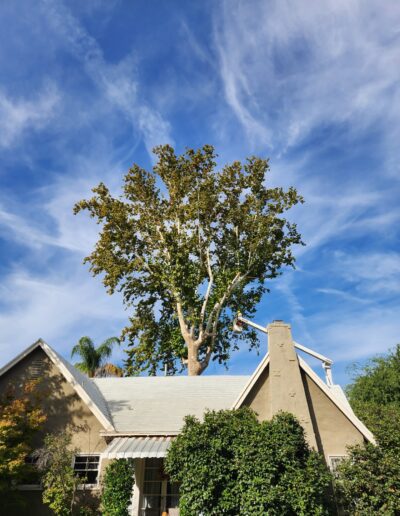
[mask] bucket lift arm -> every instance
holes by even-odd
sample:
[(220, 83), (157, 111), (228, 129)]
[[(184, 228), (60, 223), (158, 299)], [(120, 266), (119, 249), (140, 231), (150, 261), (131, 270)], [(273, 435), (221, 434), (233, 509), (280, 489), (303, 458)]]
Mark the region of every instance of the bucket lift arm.
[[(329, 387), (333, 386), (332, 370), (332, 366), (333, 362), (332, 360), (294, 341), (293, 343), (296, 348), (304, 352), (313, 357), (318, 359), (322, 362), (322, 366), (325, 372), (326, 383)], [(233, 326), (233, 330), (240, 333), (243, 329), (243, 325), (248, 325), (263, 332), (263, 333), (268, 334), (268, 329), (243, 317), (240, 312), (239, 312), (235, 318)]]

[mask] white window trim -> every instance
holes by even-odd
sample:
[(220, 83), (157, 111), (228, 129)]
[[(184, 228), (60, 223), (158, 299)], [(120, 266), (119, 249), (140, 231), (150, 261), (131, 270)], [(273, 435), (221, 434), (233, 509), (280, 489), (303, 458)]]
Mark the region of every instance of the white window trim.
[[(101, 460), (101, 453), (87, 453), (79, 452), (74, 455), (71, 466), (75, 474), (75, 458), (78, 456), (98, 456), (99, 460), (97, 472), (97, 479), (96, 483), (91, 484), (87, 483), (77, 485), (78, 490), (100, 490), (100, 482)], [(39, 491), (43, 490), (42, 484), (20, 484), (16, 486), (18, 490), (25, 491)]]
[(96, 490), (100, 489), (100, 473), (101, 457), (101, 453), (92, 453), (94, 452), (89, 453), (79, 452), (74, 455), (72, 463), (72, 467), (75, 474), (75, 461), (76, 457), (85, 456), (95, 456), (99, 457), (98, 467), (97, 472), (97, 479), (96, 483), (88, 483), (78, 484), (77, 489), (80, 490)]

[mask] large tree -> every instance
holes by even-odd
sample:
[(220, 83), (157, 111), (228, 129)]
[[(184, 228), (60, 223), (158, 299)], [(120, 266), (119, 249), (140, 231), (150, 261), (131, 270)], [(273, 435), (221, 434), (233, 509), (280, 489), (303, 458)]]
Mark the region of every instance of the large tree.
[(98, 241), (92, 253), (86, 258), (94, 275), (103, 275), (103, 281), (110, 294), (119, 289), (123, 294), (125, 303), (134, 307), (130, 323), (122, 333), (130, 343), (127, 365), (131, 374), (148, 368), (153, 374), (160, 365), (166, 365), (171, 375), (177, 368), (186, 366), (190, 375), (202, 374), (212, 358), (225, 365), (232, 349), (237, 349), (239, 339), (246, 339), (251, 349), (259, 343), (253, 330), (247, 328), (241, 336), (234, 336), (231, 331), (231, 314), (239, 310), (251, 315), (267, 288), (266, 280), (277, 277), (283, 266), (293, 266), (292, 245), (302, 243), (295, 224), (288, 222), (282, 215), (302, 199), (292, 187), (286, 191), (278, 187), (266, 187), (266, 177), (269, 170), (268, 160), (250, 156), (244, 164), (237, 161), (216, 171), (216, 155), (213, 147), (209, 145), (197, 150), (188, 149), (183, 155), (176, 155), (172, 146), (165, 145), (154, 148), (158, 161), (150, 172), (134, 164), (125, 177), (122, 196), (114, 197), (102, 182), (94, 190), (94, 197), (76, 203), (75, 212), (87, 209), (102, 227)]

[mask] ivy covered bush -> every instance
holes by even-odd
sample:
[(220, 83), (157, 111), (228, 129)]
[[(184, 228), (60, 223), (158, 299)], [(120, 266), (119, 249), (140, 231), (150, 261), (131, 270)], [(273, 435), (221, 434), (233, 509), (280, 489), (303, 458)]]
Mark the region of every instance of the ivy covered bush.
[(133, 459), (118, 459), (110, 463), (106, 468), (103, 480), (103, 488), (101, 502), (102, 510), (102, 514), (109, 516), (129, 516), (129, 510), (132, 494), (132, 490), (134, 483), (134, 464)]
[(306, 441), (303, 429), (292, 414), (280, 413), (270, 421), (258, 422), (255, 413), (247, 408), (233, 411), (206, 412), (203, 423), (194, 417), (187, 417), (183, 431), (173, 442), (166, 458), (166, 469), (172, 481), (180, 483), (180, 516), (191, 516), (195, 514), (243, 516), (288, 515), (321, 515), (330, 514), (331, 501), (330, 497), (331, 475), (319, 454), (311, 450)]

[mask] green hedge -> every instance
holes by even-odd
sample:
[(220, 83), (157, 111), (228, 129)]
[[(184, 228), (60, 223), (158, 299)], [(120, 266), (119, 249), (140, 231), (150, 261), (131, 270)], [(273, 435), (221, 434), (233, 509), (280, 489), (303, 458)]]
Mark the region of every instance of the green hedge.
[(331, 510), (330, 490), (332, 478), (321, 456), (310, 449), (306, 441), (303, 428), (291, 414), (280, 413), (270, 421), (259, 423), (253, 411), (245, 408), (233, 411), (206, 412), (203, 423), (193, 417), (187, 417), (183, 431), (173, 442), (166, 458), (166, 468), (173, 481), (180, 483), (180, 516), (191, 516), (198, 514), (219, 516), (224, 515), (236, 516), (295, 515), (304, 516), (329, 514)]
[(102, 510), (102, 514), (109, 516), (129, 516), (128, 510), (131, 500), (132, 494), (132, 490), (134, 483), (134, 470), (133, 459), (119, 459), (113, 461), (107, 466), (103, 480), (103, 489), (101, 501)]

